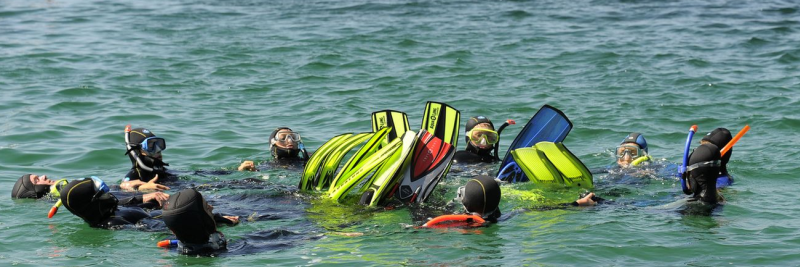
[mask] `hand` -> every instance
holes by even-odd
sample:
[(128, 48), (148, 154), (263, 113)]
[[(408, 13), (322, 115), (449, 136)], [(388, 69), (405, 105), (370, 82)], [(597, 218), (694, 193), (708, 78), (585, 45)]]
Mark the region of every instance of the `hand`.
[(239, 216), (221, 216), (233, 222), (233, 225), (235, 225), (239, 223)]
[(159, 178), (157, 174), (155, 177), (146, 183), (143, 184), (138, 187), (139, 192), (140, 191), (152, 191), (165, 190), (169, 190), (170, 188), (166, 186), (159, 184), (156, 183)]
[(580, 199), (576, 200), (579, 206), (592, 206), (596, 205), (596, 202), (593, 200), (591, 199), (596, 195), (593, 193), (589, 193), (584, 197)]
[(257, 171), (257, 169), (256, 169), (253, 161), (245, 161), (238, 167), (238, 171)]
[(127, 181), (123, 182), (120, 184), (120, 188), (125, 191), (133, 191), (140, 186), (146, 183), (140, 180), (130, 180), (132, 181)]
[(168, 194), (161, 192), (153, 192), (155, 193), (151, 193), (145, 194), (143, 196), (143, 202), (146, 202), (155, 201), (160, 205), (158, 206), (163, 206), (164, 202), (168, 200), (169, 196)]

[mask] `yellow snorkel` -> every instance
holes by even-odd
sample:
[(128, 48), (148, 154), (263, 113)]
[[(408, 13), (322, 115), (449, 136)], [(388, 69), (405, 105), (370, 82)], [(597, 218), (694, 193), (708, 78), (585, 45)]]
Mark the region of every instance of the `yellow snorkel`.
[(631, 162), (632, 167), (633, 166), (637, 166), (643, 162), (646, 161), (648, 161), (652, 158), (648, 155), (644, 155), (644, 156), (638, 158)]
[(50, 186), (50, 196), (55, 198), (58, 199), (56, 203), (52, 206), (48, 214), (48, 218), (52, 218), (57, 212), (59, 207), (62, 206), (62, 202), (60, 198), (60, 189), (68, 183), (67, 179), (63, 179), (56, 181), (56, 183)]

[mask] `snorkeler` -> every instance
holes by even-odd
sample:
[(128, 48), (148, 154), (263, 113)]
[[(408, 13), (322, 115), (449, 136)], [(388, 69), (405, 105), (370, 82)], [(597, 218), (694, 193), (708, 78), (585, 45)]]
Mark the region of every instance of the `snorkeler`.
[(459, 187), (456, 199), (460, 201), (464, 208), (465, 213), (479, 216), (483, 219), (488, 222), (496, 223), (501, 214), (499, 207), (501, 196), (501, 191), (499, 185), (495, 179), (491, 177), (483, 175), (479, 175), (471, 179), (463, 186)]
[(484, 116), (477, 116), (469, 119), (465, 127), (465, 139), (467, 143), (465, 150), (456, 152), (453, 160), (459, 163), (465, 163), (470, 164), (483, 162), (488, 163), (499, 161), (499, 157), (495, 154), (497, 153), (495, 146), (499, 139), (499, 134), (495, 129), (493, 124), (489, 119)]
[(162, 161), (162, 151), (166, 149), (166, 144), (165, 139), (157, 136), (152, 132), (144, 128), (139, 128), (131, 129), (129, 124), (125, 130), (125, 139), (127, 150), (125, 154), (129, 156), (132, 166), (120, 185), (123, 190), (138, 190), (142, 191), (147, 190), (167, 190), (170, 188), (157, 183), (159, 179), (163, 180), (175, 176), (167, 172), (166, 166), (170, 165)]
[(634, 132), (625, 137), (615, 151), (618, 166), (624, 168), (637, 165), (642, 162), (650, 159), (647, 142), (642, 134)]
[(55, 180), (57, 181), (51, 180), (45, 175), (26, 174), (21, 176), (12, 188), (11, 194), (12, 198), (34, 198), (36, 199), (45, 197), (49, 194), (56, 198), (59, 196), (53, 192), (57, 193), (63, 185), (67, 184), (67, 179)]
[(630, 133), (620, 142), (615, 151), (617, 158), (617, 167), (625, 168), (638, 165), (644, 161), (650, 160), (650, 156), (647, 151), (647, 141), (641, 133)]
[(688, 190), (687, 194), (691, 195), (689, 201), (701, 201), (708, 204), (715, 204), (723, 200), (717, 189), (717, 179), (721, 169), (721, 159), (719, 147), (710, 142), (705, 142), (695, 149), (689, 157), (688, 165), (686, 170), (685, 179), (687, 179)]
[[(271, 134), (269, 138), (270, 146), (270, 151), (273, 159), (272, 163), (283, 165), (298, 165), (302, 166), (310, 157), (303, 144), (299, 133), (293, 131), (287, 127), (277, 127)], [(258, 171), (253, 161), (245, 160), (238, 168), (239, 171)]]
[[(460, 203), (463, 207), (463, 214), (439, 216), (425, 223), (423, 227), (433, 228), (454, 227), (471, 227), (486, 226), (492, 223), (496, 223), (502, 214), (499, 208), (502, 193), (497, 180), (489, 176), (479, 175), (470, 179), (465, 185), (458, 188), (457, 195), (455, 201)], [(594, 195), (594, 193), (588, 193), (572, 203), (559, 205), (557, 207), (578, 206), (592, 206), (602, 200)]]
[(119, 200), (111, 193), (109, 187), (100, 179), (96, 177), (91, 177), (77, 180), (74, 180), (63, 186), (60, 192), (60, 199), (64, 206), (72, 213), (81, 218), (92, 227), (103, 228), (107, 229), (115, 226), (131, 224), (135, 224), (143, 219), (157, 217), (157, 214), (146, 212), (143, 208), (151, 209), (158, 208), (166, 201), (169, 195), (161, 192), (157, 192), (126, 198)]
[[(704, 144), (708, 143), (713, 144), (719, 148), (721, 148), (728, 144), (732, 140), (732, 136), (729, 130), (725, 128), (716, 128), (701, 139), (700, 143)], [(727, 151), (727, 152), (720, 160), (720, 165), (719, 176), (728, 176), (732, 184), (732, 179), (729, 175), (727, 169), (727, 164), (729, 161), (733, 152), (732, 148)]]
[[(222, 233), (217, 230), (217, 223), (225, 223), (229, 225), (234, 225), (240, 221), (237, 216), (222, 216), (218, 214), (212, 214), (213, 207), (207, 203), (201, 194), (193, 188), (189, 188), (174, 194), (167, 200), (163, 210), (162, 216), (164, 221), (167, 226), (175, 235), (178, 240), (176, 243), (179, 253), (188, 255), (207, 254), (226, 249), (227, 245), (227, 241)], [(165, 246), (160, 243), (159, 246)]]

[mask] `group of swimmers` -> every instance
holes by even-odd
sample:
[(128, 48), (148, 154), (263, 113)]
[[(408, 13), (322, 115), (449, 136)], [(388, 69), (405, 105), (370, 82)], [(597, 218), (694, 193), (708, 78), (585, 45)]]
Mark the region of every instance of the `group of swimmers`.
[[(144, 219), (161, 219), (176, 237), (179, 252), (187, 254), (200, 254), (225, 248), (226, 241), (217, 225), (238, 225), (239, 217), (214, 213), (212, 206), (207, 203), (202, 194), (193, 188), (184, 189), (172, 194), (161, 192), (170, 188), (162, 183), (177, 178), (165, 167), (169, 165), (163, 161), (162, 152), (167, 148), (165, 140), (144, 128), (132, 129), (128, 126), (125, 131), (126, 154), (131, 161), (132, 167), (119, 184), (119, 190), (114, 190), (101, 179), (92, 177), (69, 181), (65, 179), (54, 181), (44, 175), (26, 174), (19, 178), (12, 190), (12, 198), (42, 198), (47, 196), (58, 201), (49, 216), (53, 216), (61, 204), (92, 227), (107, 228), (136, 223)], [(726, 128), (717, 128), (703, 138), (700, 145), (689, 157), (689, 164), (684, 177), (688, 183), (688, 193), (692, 201), (715, 204), (722, 200), (715, 183), (718, 176), (727, 176), (727, 164), (732, 152), (720, 157), (720, 148), (731, 141), (731, 134)], [(494, 163), (500, 160), (497, 151), (499, 135), (491, 121), (483, 115), (469, 118), (465, 128), (467, 148), (454, 154), (454, 162), (461, 164)], [(501, 213), (499, 207), (501, 192), (498, 180), (483, 174), (468, 180), (458, 191), (457, 198), (465, 213), (475, 215), (489, 222), (496, 222)], [(302, 166), (310, 157), (303, 144), (300, 134), (287, 127), (279, 127), (272, 132), (269, 138), (272, 161), (265, 163), (275, 166)], [(618, 167), (630, 168), (634, 163), (649, 159), (647, 142), (641, 133), (630, 133), (615, 150)], [(595, 205), (601, 199), (590, 193), (570, 204), (577, 206)], [(238, 167), (238, 171), (257, 171), (271, 166), (258, 166), (252, 161), (246, 160)], [(152, 192), (139, 195), (142, 190)]]

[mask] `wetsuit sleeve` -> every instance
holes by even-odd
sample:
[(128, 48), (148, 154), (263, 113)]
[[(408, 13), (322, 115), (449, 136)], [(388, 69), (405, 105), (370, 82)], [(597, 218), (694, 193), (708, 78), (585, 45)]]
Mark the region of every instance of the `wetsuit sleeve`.
[(114, 216), (113, 216), (103, 223), (104, 226), (109, 227), (121, 225), (133, 224), (145, 218), (149, 218), (150, 216), (149, 214), (140, 208), (123, 207), (116, 211)]
[(124, 178), (123, 181), (136, 180), (141, 180), (141, 178), (135, 168), (131, 168)]
[(112, 217), (101, 223), (100, 226), (107, 229), (112, 227), (115, 226), (133, 224), (133, 223), (128, 221), (121, 217), (117, 216), (112, 216)]
[(483, 162), (488, 163), (494, 162), (497, 160), (489, 154), (484, 156), (473, 153), (465, 150), (455, 152), (453, 160), (462, 164), (475, 164)]
[(143, 203), (143, 195), (138, 195), (134, 196), (123, 198), (119, 200), (119, 205), (126, 206), (133, 206), (138, 205)]

